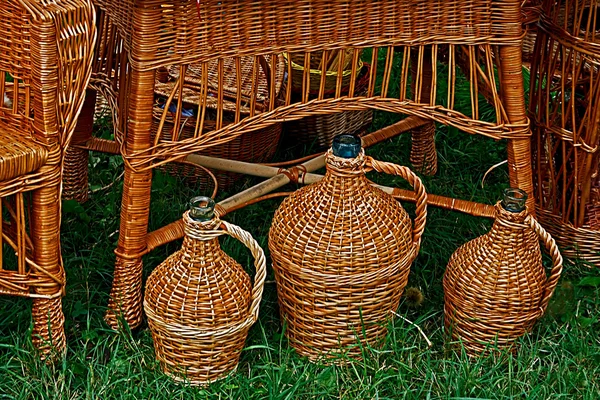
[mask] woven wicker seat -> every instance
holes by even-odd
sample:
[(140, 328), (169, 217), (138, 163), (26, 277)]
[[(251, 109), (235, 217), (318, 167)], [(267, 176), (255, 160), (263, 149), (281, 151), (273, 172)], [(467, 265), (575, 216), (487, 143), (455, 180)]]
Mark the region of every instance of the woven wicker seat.
[(0, 124), (0, 181), (7, 180), (32, 172), (44, 165), (48, 157), (48, 152), (46, 148), (35, 142), (30, 138), (25, 137), (19, 132), (9, 127), (5, 127)]
[[(66, 346), (61, 298), (64, 292), (65, 280), (60, 251), (60, 219), (61, 173), (64, 150), (69, 144), (83, 101), (91, 70), (92, 50), (95, 38), (94, 12), (89, 0), (4, 0), (0, 8), (0, 267), (0, 294), (32, 298), (33, 333), (32, 338), (42, 358), (51, 359), (65, 352)], [(3, 254), (10, 246), (15, 252), (16, 263), (10, 258), (2, 259)]]

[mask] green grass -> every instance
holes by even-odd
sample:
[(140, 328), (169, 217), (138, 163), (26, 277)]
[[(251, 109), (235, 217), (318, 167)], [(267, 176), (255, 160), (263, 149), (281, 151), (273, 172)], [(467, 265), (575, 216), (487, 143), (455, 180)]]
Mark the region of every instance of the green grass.
[[(145, 323), (135, 331), (113, 332), (102, 322), (111, 283), (119, 225), (119, 211), (122, 189), (122, 162), (118, 156), (94, 155), (91, 159), (90, 185), (95, 191), (84, 206), (66, 201), (63, 211), (62, 244), (67, 277), (67, 293), (64, 299), (68, 352), (65, 360), (49, 366), (35, 359), (29, 335), (31, 330), (29, 300), (0, 297), (0, 398), (37, 399), (133, 399), (472, 399), (600, 399), (600, 341), (598, 317), (600, 313), (600, 282), (598, 271), (580, 265), (567, 267), (549, 312), (522, 341), (518, 353), (470, 360), (464, 354), (449, 347), (443, 332), (443, 305), (442, 276), (450, 255), (463, 243), (487, 231), (492, 221), (430, 207), (421, 252), (412, 266), (409, 285), (419, 288), (425, 296), (423, 304), (416, 308), (402, 301), (398, 312), (421, 327), (433, 344), (430, 349), (417, 329), (400, 319), (392, 320), (385, 346), (380, 349), (364, 348), (364, 361), (350, 361), (342, 367), (314, 364), (299, 356), (288, 345), (278, 316), (276, 290), (270, 265), (258, 322), (251, 330), (236, 374), (207, 388), (197, 388), (175, 383), (162, 374), (154, 357), (151, 336)], [(438, 127), (439, 172), (436, 177), (422, 177), (429, 192), (490, 203), (495, 202), (508, 182), (506, 167), (499, 167), (489, 174), (482, 189), (481, 182), (486, 169), (506, 158), (505, 144), (480, 137), (465, 135), (451, 128)], [(150, 229), (155, 229), (180, 217), (187, 200), (194, 194), (205, 194), (202, 188), (190, 187), (175, 178), (156, 172), (153, 183)], [(225, 218), (251, 232), (263, 248), (267, 250), (267, 235), (271, 218), (280, 200), (269, 200), (230, 214)], [(409, 165), (410, 136), (404, 135), (366, 150), (368, 154), (383, 160)], [(179, 241), (159, 248), (144, 258), (144, 276), (180, 246)], [(246, 266), (251, 265), (249, 253), (232, 240), (222, 240), (224, 249)], [(387, 125), (398, 117), (378, 112), (374, 127)], [(374, 180), (389, 185), (403, 185), (401, 179), (371, 175)], [(241, 181), (239, 187), (252, 185), (256, 179)]]

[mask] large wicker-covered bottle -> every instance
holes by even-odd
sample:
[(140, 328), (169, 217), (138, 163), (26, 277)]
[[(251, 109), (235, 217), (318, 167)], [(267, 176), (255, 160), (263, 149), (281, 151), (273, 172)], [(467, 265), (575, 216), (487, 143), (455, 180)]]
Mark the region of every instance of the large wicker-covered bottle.
[[(236, 368), (250, 326), (256, 321), (264, 283), (266, 267), (264, 253), (249, 233), (214, 216), (214, 201), (206, 197), (197, 197), (191, 200), (190, 210), (183, 215), (185, 231), (183, 246), (155, 269), (147, 280), (144, 307), (153, 339), (157, 358), (165, 372), (177, 380), (185, 380), (192, 384), (206, 384), (226, 376)], [(225, 233), (239, 240), (250, 249), (255, 259), (256, 274), (253, 287), (250, 278), (239, 263), (222, 251), (217, 238)]]
[[(281, 317), (286, 326), (285, 332), (294, 348), (301, 354), (313, 359), (342, 352), (352, 356), (360, 355), (359, 341), (377, 345), (387, 332), (386, 322), (398, 306), (403, 289), (407, 282), (410, 266), (418, 252), (426, 218), (427, 197), (422, 183), (408, 168), (389, 163), (377, 161), (365, 155), (358, 138), (349, 134), (335, 137), (333, 147), (326, 154), (326, 175), (321, 181), (300, 189), (283, 201), (275, 214), (269, 234), (269, 244), (277, 286)], [(368, 169), (401, 176), (412, 184), (417, 194), (416, 216), (414, 227), (407, 213), (392, 196), (373, 186), (364, 174)]]
[[(553, 239), (528, 213), (525, 204), (527, 195), (519, 189), (505, 189), (503, 201), (496, 203), (496, 219), (489, 232), (461, 246), (451, 257), (443, 279), (445, 302), (444, 308), (446, 329), (453, 339), (462, 341), (469, 355), (477, 355), (496, 345), (500, 349), (511, 347), (518, 338), (530, 330), (537, 319), (543, 315), (562, 271), (562, 258)], [(543, 266), (539, 242), (540, 238), (548, 249), (554, 264), (548, 278)]]

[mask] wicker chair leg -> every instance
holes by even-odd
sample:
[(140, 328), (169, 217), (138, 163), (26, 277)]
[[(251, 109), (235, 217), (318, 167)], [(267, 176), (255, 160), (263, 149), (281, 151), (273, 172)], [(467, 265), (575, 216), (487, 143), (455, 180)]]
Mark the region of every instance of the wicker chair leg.
[(66, 348), (66, 342), (64, 328), (64, 315), (62, 309), (61, 296), (64, 285), (64, 271), (60, 254), (60, 212), (59, 207), (60, 197), (58, 185), (37, 190), (32, 193), (31, 206), (31, 236), (33, 243), (33, 257), (35, 261), (36, 267), (32, 267), (32, 274), (39, 277), (43, 283), (34, 288), (35, 294), (49, 296), (51, 298), (34, 298), (32, 306), (33, 326), (32, 339), (34, 344), (39, 350), (42, 358), (52, 359), (64, 355)]
[(410, 158), (411, 163), (416, 171), (426, 175), (435, 175), (437, 171), (437, 153), (435, 145), (435, 124), (431, 122), (413, 130), (411, 134), (412, 144)]
[(66, 348), (66, 339), (64, 329), (64, 315), (62, 309), (62, 301), (61, 297), (49, 299), (34, 299), (32, 311), (33, 325), (32, 340), (34, 345), (40, 352), (41, 358), (51, 360), (64, 355)]
[[(437, 171), (437, 153), (435, 145), (435, 124), (431, 122), (412, 131), (411, 135), (412, 141), (410, 160), (415, 170), (426, 175), (434, 175)], [(431, 89), (433, 72), (432, 63), (432, 52), (429, 46), (412, 49), (411, 54), (411, 89), (416, 102), (422, 103), (429, 103), (431, 98)], [(420, 91), (416, 94), (417, 80), (420, 79)]]
[[(66, 200), (74, 199), (80, 203), (85, 203), (88, 199), (88, 165), (89, 151), (74, 147), (70, 147), (65, 151), (63, 178), (63, 191), (62, 198)], [(94, 116), (96, 97), (96, 92), (89, 88), (86, 92), (86, 97), (72, 138), (71, 145), (83, 144), (92, 138)]]

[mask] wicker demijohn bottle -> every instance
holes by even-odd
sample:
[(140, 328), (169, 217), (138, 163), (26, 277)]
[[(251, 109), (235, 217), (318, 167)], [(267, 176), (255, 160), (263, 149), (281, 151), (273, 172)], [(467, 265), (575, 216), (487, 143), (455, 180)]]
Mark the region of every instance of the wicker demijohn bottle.
[[(190, 209), (183, 216), (185, 235), (182, 247), (154, 270), (147, 280), (144, 307), (153, 338), (156, 355), (164, 372), (177, 380), (184, 380), (192, 384), (203, 385), (225, 377), (236, 368), (250, 326), (256, 321), (265, 278), (266, 263), (263, 251), (247, 232), (234, 225), (221, 221), (214, 214), (215, 201), (206, 197), (197, 197), (191, 200)], [(241, 241), (252, 253), (255, 259), (256, 274), (253, 285), (243, 267), (220, 249), (218, 237), (225, 234), (229, 235)]]
[[(496, 203), (496, 218), (489, 232), (463, 245), (451, 256), (443, 281), (445, 303), (444, 308), (446, 329), (453, 339), (462, 341), (467, 353), (472, 356), (481, 354), (494, 345), (499, 349), (515, 349), (514, 342), (530, 330), (537, 319), (543, 315), (562, 271), (562, 258), (553, 239), (528, 212), (525, 206), (527, 195), (521, 189), (505, 189), (503, 201)], [(541, 238), (552, 257), (553, 267), (548, 278), (542, 264), (542, 257), (539, 242)]]
[[(426, 193), (420, 180), (408, 168), (375, 160), (365, 155), (358, 137), (348, 135), (334, 137), (333, 147), (326, 154), (326, 175), (321, 181), (300, 189), (283, 201), (275, 214), (269, 234), (269, 244), (277, 286), (281, 318), (286, 325), (285, 332), (295, 350), (313, 360), (343, 352), (355, 358), (361, 354), (359, 342), (377, 345), (386, 335), (386, 322), (398, 306), (403, 289), (407, 282), (410, 266), (417, 254), (426, 218)], [(365, 171), (372, 170), (401, 176), (412, 184), (417, 194), (417, 203), (414, 227), (407, 213), (392, 196), (377, 188), (366, 178)]]

